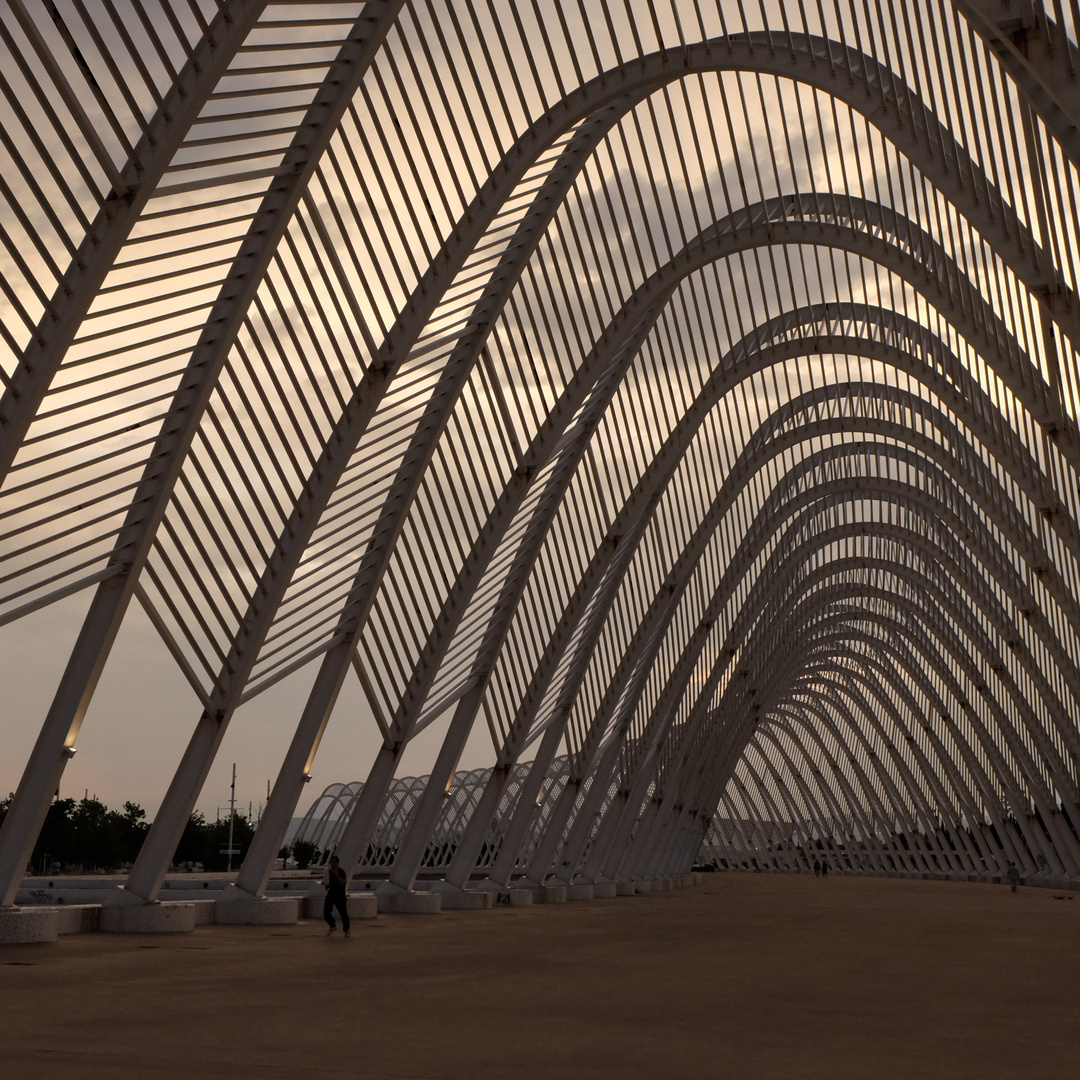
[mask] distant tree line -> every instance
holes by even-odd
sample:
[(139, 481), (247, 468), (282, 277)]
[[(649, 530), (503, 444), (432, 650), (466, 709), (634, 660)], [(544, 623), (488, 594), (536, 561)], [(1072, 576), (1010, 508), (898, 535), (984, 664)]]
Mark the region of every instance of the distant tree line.
[[(31, 869), (37, 872), (50, 872), (56, 863), (62, 867), (79, 864), (87, 871), (117, 867), (134, 861), (149, 828), (144, 809), (133, 802), (125, 802), (122, 812), (110, 810), (96, 798), (72, 799), (54, 799), (50, 806), (31, 858)], [(5, 816), (14, 796), (0, 800), (0, 823)]]
[[(209, 823), (201, 813), (195, 811), (188, 821), (173, 858), (173, 864), (182, 867), (188, 864), (201, 864), (204, 870), (226, 870), (228, 866), (229, 818), (225, 817)], [(234, 869), (238, 868), (254, 834), (255, 828), (249, 819), (240, 813), (235, 813), (233, 824), (233, 849), (240, 852), (232, 857), (231, 864)]]
[[(53, 800), (30, 860), (31, 872), (54, 873), (56, 868), (86, 872), (123, 869), (134, 862), (150, 826), (145, 812), (137, 803), (125, 802), (122, 811), (110, 810), (95, 798)], [(180, 867), (200, 865), (206, 871), (226, 869), (228, 864), (229, 817), (208, 823), (203, 814), (196, 812), (190, 818), (174, 854), (173, 864)], [(254, 833), (254, 826), (247, 817), (237, 812), (233, 824), (233, 847), (240, 852), (231, 859), (233, 868), (238, 867)], [(1, 825), (14, 796), (0, 800)], [(312, 853), (304, 851), (309, 864)]]

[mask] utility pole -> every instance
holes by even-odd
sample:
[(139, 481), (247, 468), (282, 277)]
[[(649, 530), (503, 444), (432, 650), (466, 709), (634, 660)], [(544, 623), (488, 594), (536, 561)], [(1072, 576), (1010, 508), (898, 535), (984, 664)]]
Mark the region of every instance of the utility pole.
[(231, 866), (233, 850), (233, 841), (235, 817), (235, 796), (236, 764), (233, 762), (230, 804), (229, 832), (228, 843), (227, 866), (227, 872), (231, 874)]

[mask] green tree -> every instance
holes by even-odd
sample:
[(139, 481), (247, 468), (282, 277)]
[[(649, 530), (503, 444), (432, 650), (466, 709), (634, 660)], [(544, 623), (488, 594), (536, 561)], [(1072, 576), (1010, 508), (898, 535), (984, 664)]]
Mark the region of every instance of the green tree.
[[(200, 863), (206, 871), (225, 871), (228, 864), (228, 856), (222, 850), (228, 847), (229, 833), (229, 821), (228, 816), (210, 824), (201, 813), (195, 812), (191, 816), (174, 854), (173, 863), (177, 866), (187, 862)], [(233, 846), (240, 849), (241, 854), (232, 858), (233, 869), (238, 867), (254, 834), (254, 827), (246, 817), (237, 812), (233, 824)]]
[[(213, 868), (220, 871), (226, 870), (228, 865), (228, 856), (222, 852), (228, 847), (229, 837), (229, 820), (226, 816), (210, 826), (212, 849), (211, 859)], [(254, 827), (246, 817), (238, 813), (233, 818), (233, 847), (239, 850), (239, 854), (233, 856), (231, 861), (233, 869), (238, 868), (254, 834)], [(208, 862), (207, 869), (212, 866)]]
[(70, 861), (81, 862), (85, 870), (102, 869), (118, 866), (122, 860), (118, 822), (120, 815), (110, 812), (106, 806), (95, 798), (86, 797), (76, 805), (70, 816), (74, 837), (74, 855)]
[(124, 805), (124, 815), (117, 815), (118, 819), (117, 823), (123, 862), (128, 863), (134, 862), (150, 827), (146, 819), (146, 811), (137, 804), (127, 801)]
[(292, 851), (293, 855), (296, 860), (297, 867), (302, 870), (307, 869), (318, 855), (319, 851), (318, 846), (309, 841), (302, 840), (298, 840), (293, 844)]
[(73, 816), (76, 808), (75, 799), (56, 799), (51, 803), (31, 857), (32, 869), (48, 872), (54, 862), (64, 865), (83, 862), (78, 850)]
[(210, 869), (212, 843), (210, 836), (210, 827), (201, 812), (196, 811), (190, 816), (173, 857), (173, 863), (179, 865), (190, 862), (203, 864), (204, 868)]

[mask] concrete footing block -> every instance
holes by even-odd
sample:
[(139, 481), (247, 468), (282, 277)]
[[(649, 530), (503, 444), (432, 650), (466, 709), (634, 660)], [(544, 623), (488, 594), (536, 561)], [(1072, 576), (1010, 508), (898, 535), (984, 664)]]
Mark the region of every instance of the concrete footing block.
[(593, 897), (597, 899), (604, 899), (617, 897), (617, 884), (614, 882), (598, 882), (593, 884)]
[(108, 933), (182, 933), (193, 932), (195, 925), (195, 903), (190, 901), (144, 904), (115, 903), (102, 906), (99, 919), (99, 930)]
[(214, 920), (217, 925), (288, 925), (296, 923), (299, 917), (300, 901), (298, 897), (281, 898), (253, 897), (248, 899), (221, 898), (215, 902)]
[(492, 897), (492, 907), (514, 907), (531, 906), (534, 901), (535, 887), (516, 887), (495, 882), (486, 879), (470, 885), (470, 890), (485, 892)]
[(400, 890), (389, 891), (376, 892), (379, 913), (398, 914), (437, 914), (442, 910), (441, 897), (438, 893)]
[(567, 886), (563, 884), (548, 884), (540, 885), (530, 882), (521, 882), (519, 887), (527, 890), (531, 893), (533, 904), (540, 904), (565, 903), (567, 898)]
[[(379, 911), (378, 900), (375, 893), (370, 892), (347, 896), (347, 910), (351, 920), (375, 919)], [(313, 895), (304, 898), (303, 917), (310, 919), (323, 919), (324, 897)], [(335, 920), (337, 915), (335, 911)]]
[(439, 895), (441, 902), (441, 910), (488, 910), (493, 906), (492, 893), (482, 890), (464, 890), (438, 882), (431, 890)]
[(193, 902), (195, 910), (195, 926), (201, 926), (214, 925), (215, 921), (216, 900), (199, 900)]
[(631, 896), (635, 895), (637, 890), (633, 881), (621, 881), (614, 883), (616, 896)]
[(57, 940), (59, 920), (57, 908), (0, 908), (0, 945), (9, 944), (23, 944), (53, 942)]
[(567, 901), (583, 901), (592, 900), (595, 895), (595, 888), (593, 883), (572, 883), (566, 886), (566, 897)]
[(85, 933), (98, 931), (100, 919), (100, 905), (94, 904), (84, 905), (67, 905), (57, 908), (58, 922), (58, 933), (62, 935), (67, 934)]
[[(364, 893), (347, 897), (347, 909), (351, 920), (375, 919), (378, 914), (378, 900), (374, 893)], [(317, 917), (321, 917), (322, 911), (322, 904), (320, 900)]]
[(633, 880), (632, 884), (636, 893), (644, 894), (654, 891), (654, 882), (649, 879), (642, 879), (638, 878)]

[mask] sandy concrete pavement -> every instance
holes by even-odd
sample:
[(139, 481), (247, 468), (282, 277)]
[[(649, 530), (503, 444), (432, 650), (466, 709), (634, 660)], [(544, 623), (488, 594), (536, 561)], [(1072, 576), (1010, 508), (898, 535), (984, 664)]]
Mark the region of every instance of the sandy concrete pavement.
[(387, 916), (355, 924), (351, 940), (327, 936), (317, 921), (275, 928), (207, 927), (188, 935), (147, 937), (97, 934), (63, 937), (56, 944), (0, 947), (0, 1077), (78, 1080), (124, 1077), (215, 1079), (252, 1077), (451, 1078), (647, 1077), (858, 1078), (1034, 1078), (1080, 1076), (1080, 900), (1057, 900), (1051, 891), (972, 884), (759, 874), (716, 874), (694, 889), (581, 903), (430, 916)]

